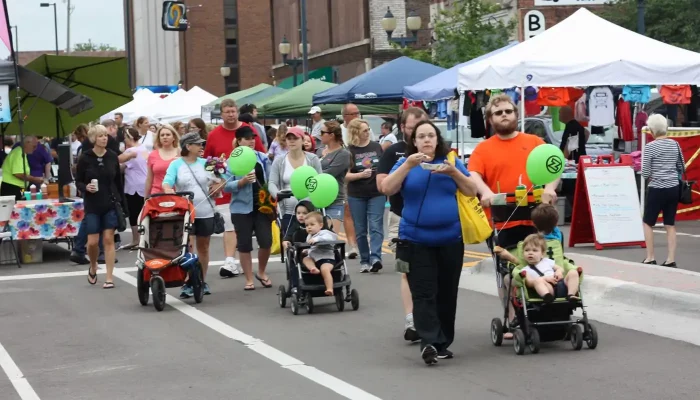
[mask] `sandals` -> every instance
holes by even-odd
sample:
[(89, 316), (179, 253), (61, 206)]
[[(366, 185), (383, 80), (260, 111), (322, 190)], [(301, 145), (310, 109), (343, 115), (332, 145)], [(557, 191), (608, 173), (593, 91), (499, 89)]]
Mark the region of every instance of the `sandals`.
[(106, 281), (103, 285), (103, 289), (111, 289), (115, 287), (115, 286), (113, 282)]
[(568, 294), (567, 293), (566, 298), (570, 303), (578, 303), (580, 300), (579, 296)]
[(97, 275), (96, 271), (93, 275), (91, 272), (91, 268), (89, 268), (88, 271), (88, 281), (91, 285), (95, 285), (97, 282)]
[(259, 281), (264, 288), (270, 288), (272, 287), (272, 283), (268, 276), (268, 279), (263, 279), (257, 274), (255, 274), (255, 278)]
[(250, 283), (252, 284), (246, 284), (244, 288), (245, 291), (251, 291), (255, 290), (255, 288), (254, 284)]

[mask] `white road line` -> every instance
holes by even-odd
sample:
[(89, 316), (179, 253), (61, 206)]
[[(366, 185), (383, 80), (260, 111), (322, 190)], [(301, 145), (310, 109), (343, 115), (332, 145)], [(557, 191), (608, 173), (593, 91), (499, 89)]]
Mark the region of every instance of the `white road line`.
[(39, 397), (14, 361), (1, 343), (0, 346), (0, 365), (11, 382), (20, 398), (23, 400), (40, 400)]
[[(677, 232), (677, 235), (680, 236), (687, 236), (695, 238), (700, 238), (700, 235), (698, 234), (692, 234), (681, 232)], [(661, 234), (666, 234), (666, 231), (664, 230), (657, 230), (659, 229), (655, 230), (654, 229), (654, 233)]]
[[(191, 306), (170, 295), (167, 295), (167, 304), (198, 322), (215, 331), (246, 346), (251, 350), (274, 362), (284, 368), (294, 372), (314, 382), (331, 390), (348, 399), (359, 400), (379, 400), (380, 398), (320, 370), (301, 361), (275, 348), (264, 343), (261, 339), (255, 338)], [(136, 287), (135, 278), (119, 270), (114, 273), (116, 277)]]

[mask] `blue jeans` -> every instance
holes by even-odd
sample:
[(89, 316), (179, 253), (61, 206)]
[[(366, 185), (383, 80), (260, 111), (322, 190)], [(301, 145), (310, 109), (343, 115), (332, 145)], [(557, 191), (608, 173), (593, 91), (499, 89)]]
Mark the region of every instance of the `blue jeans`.
[[(348, 202), (352, 218), (355, 226), (357, 243), (360, 256), (361, 264), (373, 264), (374, 262), (381, 261), (381, 254), (384, 235), (383, 220), (386, 198), (384, 195), (371, 198), (348, 197)], [(367, 237), (369, 232), (369, 244)]]

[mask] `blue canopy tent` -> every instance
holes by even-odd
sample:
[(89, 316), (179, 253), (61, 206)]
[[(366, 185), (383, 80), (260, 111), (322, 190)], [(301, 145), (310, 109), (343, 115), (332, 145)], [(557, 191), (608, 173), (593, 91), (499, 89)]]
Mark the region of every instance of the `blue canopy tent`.
[(458, 82), (458, 73), (459, 69), (465, 66), (488, 58), (493, 56), (518, 44), (520, 42), (514, 41), (501, 48), (466, 62), (457, 65), (451, 68), (417, 83), (403, 88), (403, 96), (409, 100), (436, 101), (455, 97), (455, 92)]
[[(403, 86), (411, 85), (424, 80), (445, 70), (446, 69), (406, 57), (401, 57), (384, 64), (335, 87), (328, 89), (313, 96), (313, 104), (339, 104), (351, 102), (358, 104), (400, 104), (403, 100)], [(456, 87), (457, 81), (456, 75), (454, 81)]]

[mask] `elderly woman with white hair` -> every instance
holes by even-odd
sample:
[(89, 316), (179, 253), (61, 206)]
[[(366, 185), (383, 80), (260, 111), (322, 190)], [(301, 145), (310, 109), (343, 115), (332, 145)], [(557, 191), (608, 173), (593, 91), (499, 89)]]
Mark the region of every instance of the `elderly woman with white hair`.
[(668, 124), (667, 119), (658, 113), (649, 117), (647, 125), (655, 139), (645, 146), (642, 162), (642, 175), (648, 182), (648, 186), (643, 218), (646, 247), (646, 257), (642, 263), (647, 264), (657, 264), (654, 252), (654, 235), (653, 228), (661, 212), (663, 212), (663, 223), (667, 233), (668, 253), (666, 260), (661, 266), (676, 268), (675, 256), (677, 244), (676, 239), (675, 219), (680, 193), (680, 178), (685, 170), (685, 162), (682, 152), (678, 143), (667, 136)]

